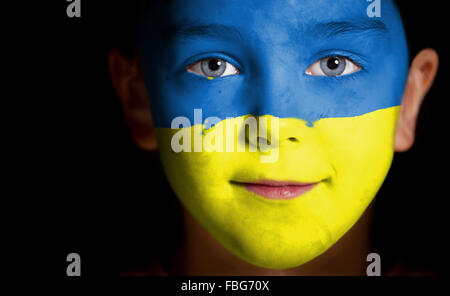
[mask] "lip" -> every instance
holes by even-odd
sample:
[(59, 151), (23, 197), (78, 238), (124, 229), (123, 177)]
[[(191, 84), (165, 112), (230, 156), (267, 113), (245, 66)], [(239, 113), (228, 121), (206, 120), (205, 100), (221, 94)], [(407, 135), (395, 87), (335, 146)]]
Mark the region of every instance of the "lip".
[(313, 189), (318, 183), (303, 183), (286, 181), (262, 180), (261, 181), (251, 182), (232, 182), (245, 187), (247, 191), (254, 193), (262, 197), (269, 199), (284, 200), (288, 200), (296, 198)]

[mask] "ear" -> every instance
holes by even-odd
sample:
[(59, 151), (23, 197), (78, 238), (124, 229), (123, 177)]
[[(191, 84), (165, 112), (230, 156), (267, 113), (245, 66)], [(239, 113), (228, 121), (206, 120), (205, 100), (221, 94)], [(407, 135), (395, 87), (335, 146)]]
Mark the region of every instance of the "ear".
[(146, 87), (143, 77), (138, 57), (131, 59), (128, 58), (118, 50), (111, 50), (108, 54), (108, 59), (109, 71), (116, 94), (121, 104), (126, 123), (136, 144), (140, 147), (147, 150), (155, 150), (157, 146), (154, 131), (151, 115), (150, 105)]
[(395, 144), (395, 152), (404, 152), (410, 149), (414, 143), (416, 123), (421, 105), (427, 93), (433, 82), (437, 72), (439, 61), (438, 55), (434, 49), (424, 49), (415, 57), (410, 68), (407, 82), (402, 100), (402, 104), (396, 129)]

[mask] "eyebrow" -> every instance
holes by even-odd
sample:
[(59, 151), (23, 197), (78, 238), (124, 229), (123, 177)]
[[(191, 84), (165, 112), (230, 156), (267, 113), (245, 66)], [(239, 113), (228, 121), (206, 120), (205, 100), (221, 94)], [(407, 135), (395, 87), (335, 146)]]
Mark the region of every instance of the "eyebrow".
[[(359, 22), (350, 22), (346, 21), (317, 23), (313, 25), (307, 25), (305, 33), (318, 38), (329, 38), (338, 37), (343, 35), (360, 34), (374, 34), (383, 37), (388, 35), (389, 31), (385, 24), (379, 20), (372, 20), (368, 21), (364, 20)], [(186, 24), (183, 23), (165, 28), (165, 36), (190, 38), (199, 37), (206, 37), (217, 38), (218, 36), (245, 41), (245, 39), (237, 27), (219, 24), (198, 24), (192, 23)]]
[(336, 37), (340, 35), (355, 34), (374, 34), (382, 36), (387, 36), (389, 30), (383, 22), (379, 20), (369, 20), (371, 21), (351, 22), (344, 21), (340, 22), (332, 22), (320, 23), (316, 24), (309, 29), (308, 32), (309, 33), (316, 37), (320, 37), (329, 38)]
[(180, 24), (166, 28), (166, 32), (169, 36), (176, 37), (180, 37), (191, 38), (200, 36), (216, 38), (219, 36), (224, 37), (232, 38), (241, 40), (245, 40), (244, 39), (240, 31), (236, 27), (232, 26), (217, 24)]

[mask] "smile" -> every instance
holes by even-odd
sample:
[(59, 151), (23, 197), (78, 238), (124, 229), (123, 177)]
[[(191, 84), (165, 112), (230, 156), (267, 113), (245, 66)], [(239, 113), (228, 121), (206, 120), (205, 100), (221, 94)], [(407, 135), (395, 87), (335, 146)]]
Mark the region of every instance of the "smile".
[(247, 191), (251, 192), (268, 199), (290, 200), (300, 196), (309, 191), (313, 189), (318, 183), (310, 183), (288, 182), (268, 180), (263, 180), (261, 181), (244, 183), (238, 182), (231, 182), (240, 186), (244, 186)]

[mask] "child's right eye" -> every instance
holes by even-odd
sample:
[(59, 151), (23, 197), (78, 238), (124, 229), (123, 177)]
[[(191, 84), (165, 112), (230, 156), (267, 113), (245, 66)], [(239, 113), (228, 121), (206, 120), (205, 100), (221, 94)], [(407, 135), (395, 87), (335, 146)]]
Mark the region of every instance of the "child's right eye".
[(239, 75), (239, 69), (230, 63), (222, 59), (216, 58), (208, 58), (199, 61), (185, 68), (187, 71), (199, 75), (204, 76), (210, 79), (218, 77), (221, 77), (233, 75)]

